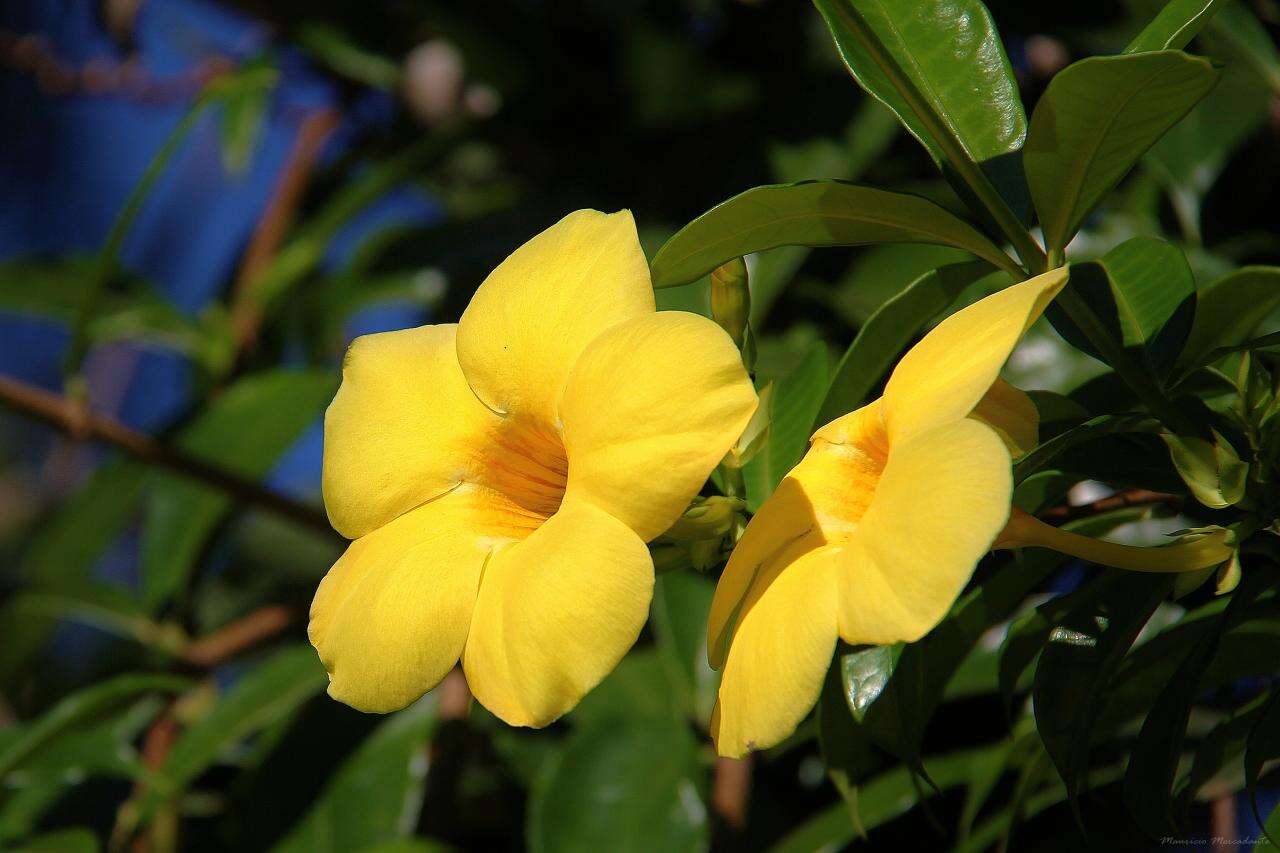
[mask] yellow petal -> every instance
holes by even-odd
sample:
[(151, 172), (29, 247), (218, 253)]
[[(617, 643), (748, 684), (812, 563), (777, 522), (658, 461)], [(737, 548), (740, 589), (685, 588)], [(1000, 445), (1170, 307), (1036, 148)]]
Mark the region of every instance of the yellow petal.
[(671, 311), (651, 314), (625, 321), (604, 332), (583, 351), (568, 381), (560, 408), (565, 444), (570, 461), (567, 499), (582, 498), (601, 508), (629, 526), (646, 542), (672, 526), (744, 429), (756, 405), (756, 396), (737, 350), (726, 333), (712, 321), (695, 314)]
[(720, 683), (713, 733), (719, 755), (735, 757), (776, 744), (791, 734), (816, 702), (836, 643), (837, 591), (833, 573), (835, 566), (831, 548), (822, 548), (804, 555), (786, 567), (746, 610), (737, 628)]
[(311, 608), (309, 636), (330, 675), (329, 694), (336, 699), (365, 712), (388, 712), (402, 708), (435, 686), (457, 662), (466, 640), (478, 583), (489, 546), (469, 532), (476, 509), (477, 492), (455, 492), (421, 506), (353, 542), (320, 584)]
[(546, 426), (557, 424), (557, 408), (566, 378), (581, 351), (604, 330), (631, 317), (654, 313), (654, 298), (647, 266), (629, 210), (610, 215), (584, 209), (571, 214), (527, 242), (501, 263), (478, 288), (459, 323), (457, 354), (472, 389), (492, 410), (535, 419)]
[(1009, 517), (1012, 486), (1010, 455), (994, 431), (975, 420), (964, 419), (934, 429), (894, 445), (872, 501), (856, 531), (840, 553), (836, 575), (840, 590), (840, 635), (851, 644), (882, 644), (916, 640), (932, 629), (949, 610)]
[(815, 433), (810, 450), (756, 513), (734, 550), (718, 583), (708, 622), (708, 654), (712, 667), (722, 667), (735, 627), (749, 601), (757, 597), (785, 567), (806, 553), (827, 543), (843, 542), (854, 531), (872, 499), (887, 453), (879, 400), (829, 423)]
[(456, 325), (438, 325), (366, 336), (353, 341), (344, 361), (342, 383), (326, 414), (323, 463), (323, 491), (326, 508), (334, 528), (348, 538), (362, 537), (415, 506), (452, 488), (464, 477), (479, 449), (487, 444), (486, 434), (499, 420), (476, 399), (462, 375), (455, 352)]
[(989, 426), (997, 432), (1014, 459), (1022, 457), (1038, 445), (1039, 416), (1035, 404), (1027, 394), (1002, 379), (998, 378), (968, 416)]
[(894, 441), (967, 416), (996, 381), (999, 371), (1030, 324), (1035, 321), (1068, 280), (1065, 267), (1038, 276), (982, 299), (945, 319), (903, 357), (890, 376), (884, 395), (885, 419), (890, 438)]
[(566, 502), (554, 516), (525, 540), (498, 550), (486, 566), (463, 660), (470, 689), (484, 706), (511, 725), (543, 727), (568, 711), (613, 668), (637, 639), (647, 616), (654, 580), (652, 560), (643, 542), (623, 523), (585, 501)]

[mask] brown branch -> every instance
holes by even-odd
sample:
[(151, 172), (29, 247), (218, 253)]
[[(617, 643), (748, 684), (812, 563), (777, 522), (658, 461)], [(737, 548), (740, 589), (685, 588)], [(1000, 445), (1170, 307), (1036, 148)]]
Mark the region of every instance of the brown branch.
[(712, 797), (712, 805), (714, 810), (733, 831), (740, 832), (745, 828), (752, 781), (752, 769), (753, 753), (739, 759), (718, 757), (715, 762)]
[(1046, 521), (1058, 525), (1077, 519), (1084, 518), (1127, 507), (1151, 505), (1176, 505), (1181, 503), (1181, 496), (1144, 489), (1129, 489), (1087, 504), (1073, 506), (1068, 504), (1056, 506), (1041, 513), (1041, 518)]
[(266, 640), (288, 627), (297, 619), (297, 609), (283, 605), (266, 605), (231, 623), (192, 642), (182, 650), (180, 657), (185, 663), (204, 668), (213, 668)]
[(251, 293), (251, 285), (269, 266), (294, 220), (308, 182), (326, 142), (339, 123), (341, 113), (331, 108), (311, 112), (301, 124), (287, 159), (278, 178), (270, 199), (256, 226), (240, 267), (234, 287), (234, 301), (231, 323), (238, 350), (250, 350), (256, 341), (262, 319), (261, 308)]
[(263, 509), (332, 537), (337, 537), (324, 512), (269, 490), (255, 482), (202, 461), (164, 444), (147, 434), (133, 429), (107, 416), (90, 411), (66, 398), (8, 377), (0, 376), (0, 404), (49, 424), (79, 441), (91, 440), (109, 444), (147, 463), (162, 467), (227, 493), (238, 503)]

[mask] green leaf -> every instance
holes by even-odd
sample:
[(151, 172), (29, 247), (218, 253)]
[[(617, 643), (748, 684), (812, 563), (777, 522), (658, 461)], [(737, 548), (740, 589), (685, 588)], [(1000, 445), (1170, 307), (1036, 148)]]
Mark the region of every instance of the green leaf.
[(705, 849), (708, 842), (707, 812), (700, 793), (699, 745), (682, 723), (638, 718), (626, 718), (579, 729), (571, 734), (558, 761), (534, 783), (530, 793), (527, 831), (530, 849), (538, 853), (613, 851), (696, 851)]
[(929, 322), (952, 304), (964, 289), (990, 270), (984, 262), (970, 262), (944, 266), (924, 274), (882, 305), (864, 324), (838, 364), (813, 425), (817, 428), (865, 403), (878, 383), (902, 351)]
[(678, 682), (674, 682), (662, 656), (653, 647), (632, 651), (591, 691), (581, 701), (567, 718), (580, 727), (588, 727), (607, 724), (623, 719), (637, 718), (656, 719), (666, 722), (683, 719), (677, 690)]
[(1251, 70), (1275, 94), (1280, 95), (1280, 54), (1272, 36), (1244, 2), (1228, 2), (1210, 22), (1202, 40), (1210, 53), (1216, 55), (1230, 53), (1249, 65)]
[(1156, 16), (1122, 52), (1127, 54), (1184, 48), (1210, 20), (1221, 4), (1221, 0), (1171, 0), (1164, 5)]
[(96, 853), (100, 848), (96, 835), (92, 830), (84, 828), (72, 828), (50, 832), (27, 840), (12, 848), (13, 853)]
[(231, 747), (246, 738), (285, 719), (304, 702), (325, 688), (327, 676), (314, 650), (307, 645), (293, 645), (279, 650), (247, 673), (221, 697), (207, 715), (190, 725), (178, 739), (164, 762), (149, 780), (138, 805), (137, 819), (145, 823), (159, 806), (182, 791)]
[(1124, 782), (1124, 798), (1130, 814), (1144, 831), (1155, 838), (1182, 833), (1174, 808), (1173, 790), (1194, 702), (1200, 694), (1201, 677), (1217, 656), (1224, 633), (1243, 621), (1250, 605), (1275, 582), (1271, 572), (1254, 571), (1233, 596), (1230, 603), (1203, 633), (1198, 642), (1184, 659), (1153, 705), (1132, 748)]
[[(934, 792), (930, 789), (918, 786), (909, 770), (900, 766), (877, 776), (859, 789), (858, 798), (862, 826), (868, 831), (908, 812)], [(809, 853), (842, 849), (855, 839), (855, 830), (845, 803), (838, 803), (818, 813), (770, 848), (771, 853)], [(943, 791), (960, 786), (970, 779), (980, 763), (999, 759), (1001, 744), (949, 753), (929, 758), (929, 764), (936, 787)]]
[(410, 836), (417, 825), (428, 763), (426, 752), (436, 724), (436, 703), (433, 696), (428, 696), (390, 717), (368, 736), (328, 781), (323, 791), (304, 817), (282, 842), (274, 848), (274, 853), (361, 850)]
[[(1029, 207), (1025, 178), (1021, 172), (1019, 156), (1028, 128), (1018, 88), (990, 13), (979, 0), (814, 0), (830, 28), (843, 61), (860, 85), (892, 110), (947, 174), (953, 166), (962, 174), (978, 172), (995, 186), (1015, 214), (1024, 221)], [(874, 48), (859, 37), (864, 28), (877, 43)], [(970, 191), (963, 178), (954, 182), (962, 192)]]
[[(1257, 785), (1266, 763), (1280, 758), (1280, 692), (1276, 692), (1272, 697), (1258, 719), (1246, 742), (1244, 758), (1244, 775), (1246, 788), (1249, 792), (1255, 819), (1262, 824), (1262, 818), (1258, 813), (1256, 795)], [(1280, 843), (1280, 835), (1271, 834), (1272, 844)], [(1271, 833), (1271, 822), (1268, 820), (1267, 831)]]
[(1061, 252), (1089, 213), (1158, 139), (1208, 93), (1219, 76), (1209, 61), (1172, 50), (1110, 57), (1091, 57), (1070, 65), (1054, 77), (1033, 112), (1024, 153), (1024, 162), (1031, 194), (1049, 249)]
[(1171, 590), (1172, 578), (1113, 571), (1106, 576), (1098, 597), (1090, 596), (1083, 606), (1072, 609), (1052, 628), (1037, 667), (1033, 690), (1034, 716), (1044, 745), (1065, 784), (1079, 823), (1077, 796), (1086, 778), (1094, 728), (1108, 695), (1108, 686), (1142, 627)]
[(813, 421), (826, 394), (829, 382), (829, 363), (825, 345), (819, 342), (810, 346), (799, 364), (786, 376), (775, 383), (771, 404), (769, 433), (764, 447), (742, 470), (747, 485), (749, 507), (754, 510), (771, 494), (787, 473), (804, 456), (812, 430)]
[(1049, 440), (1020, 460), (1015, 466), (1015, 482), (1021, 483), (1035, 473), (1044, 469), (1063, 453), (1082, 444), (1109, 436), (1133, 433), (1156, 433), (1159, 429), (1159, 424), (1146, 415), (1102, 415), (1070, 429)]
[[(212, 310), (199, 320), (190, 319), (149, 283), (120, 270), (110, 279), (111, 289), (97, 295), (93, 314), (85, 319), (85, 344), (98, 345), (124, 340), (143, 345), (177, 351), (193, 358), (209, 373), (215, 375), (228, 364), (222, 350), (222, 338), (226, 333), (226, 323), (217, 310)], [(73, 256), (55, 261), (17, 260), (0, 263), (0, 312), (42, 319), (66, 325), (76, 323), (81, 306), (94, 295), (95, 277), (101, 274), (96, 259)]]
[(264, 60), (257, 60), (246, 65), (231, 74), (222, 76), (209, 85), (206, 91), (220, 115), (223, 163), (229, 173), (235, 175), (243, 173), (250, 163), (253, 152), (261, 136), (272, 93), (279, 79), (279, 73)]
[(189, 679), (168, 675), (136, 674), (119, 676), (99, 683), (64, 698), (33, 722), (22, 727), (19, 736), (9, 738), (0, 748), (0, 778), (4, 778), (23, 761), (70, 728), (81, 724), (146, 693), (153, 692), (175, 693), (189, 686)]
[[(1087, 304), (1112, 339), (1120, 343), (1153, 377), (1162, 378), (1170, 372), (1188, 336), (1196, 310), (1196, 294), (1193, 276), (1182, 251), (1172, 244), (1150, 237), (1137, 237), (1120, 244), (1096, 261), (1072, 264), (1068, 287)], [(1086, 336), (1058, 305), (1054, 304), (1045, 312), (1056, 330), (1076, 348), (1105, 361)]]
[(651, 267), (654, 288), (664, 288), (693, 281), (730, 259), (782, 246), (849, 246), (879, 243), (922, 243), (955, 246), (995, 266), (1020, 275), (1020, 271), (1008, 256), (970, 225), (926, 198), (837, 181), (809, 181), (756, 187), (717, 205), (681, 229), (654, 256)]
[[(268, 473), (280, 457), (317, 418), (334, 393), (336, 384), (330, 372), (275, 369), (241, 379), (215, 398), (210, 405), (177, 435), (176, 446), (192, 456), (249, 479), (260, 479)], [(159, 473), (147, 497), (141, 547), (143, 598), (149, 608), (157, 608), (183, 588), (209, 536), (234, 508), (234, 500), (224, 492), (177, 474)]]
[(1212, 430), (1214, 441), (1210, 441), (1192, 436), (1178, 436), (1171, 433), (1161, 433), (1168, 447), (1174, 466), (1192, 494), (1199, 502), (1213, 509), (1220, 509), (1237, 504), (1244, 498), (1249, 466), (1243, 462), (1231, 444), (1216, 431)]
[[(9, 776), (10, 784), (16, 787), (68, 784), (93, 776), (135, 780), (143, 775), (143, 767), (134, 744), (142, 730), (157, 716), (166, 703), (159, 696), (148, 694), (104, 713), (68, 726), (19, 763)], [(23, 735), (24, 726), (8, 728), (14, 739)]]
[(1201, 42), (1217, 61), (1224, 64), (1221, 80), (1215, 89), (1150, 149), (1144, 162), (1167, 190), (1184, 237), (1190, 242), (1201, 243), (1201, 209), (1203, 198), (1214, 185), (1233, 152), (1266, 122), (1273, 93), (1237, 49), (1229, 42), (1214, 38), (1211, 44)]
[(1213, 352), (1222, 347), (1230, 347), (1245, 342), (1255, 330), (1280, 304), (1280, 267), (1262, 266), (1248, 266), (1235, 271), (1215, 281), (1198, 293), (1194, 324), (1177, 363), (1180, 374), (1183, 378), (1196, 368), (1208, 364)]
[(859, 835), (865, 835), (858, 803), (858, 786), (874, 771), (884, 764), (883, 755), (872, 743), (864, 727), (856, 723), (851, 715), (854, 697), (847, 695), (842, 662), (848, 655), (849, 647), (840, 642), (826, 677), (818, 702), (816, 714), (820, 752), (829, 777), (847, 806), (849, 819)]
[(671, 683), (677, 686), (685, 713), (705, 725), (709, 722), (720, 677), (708, 664), (706, 644), (707, 623), (715, 585), (709, 578), (690, 572), (675, 572), (661, 575), (656, 579), (652, 608), (651, 624), (659, 653)]
[(919, 642), (904, 645), (872, 648), (846, 655), (841, 661), (845, 692), (853, 714), (876, 745), (913, 767), (920, 768), (921, 745), (927, 725), (942, 699), (948, 685), (985, 631), (1004, 618), (1057, 566), (1054, 560), (1012, 562), (961, 598), (943, 620)]

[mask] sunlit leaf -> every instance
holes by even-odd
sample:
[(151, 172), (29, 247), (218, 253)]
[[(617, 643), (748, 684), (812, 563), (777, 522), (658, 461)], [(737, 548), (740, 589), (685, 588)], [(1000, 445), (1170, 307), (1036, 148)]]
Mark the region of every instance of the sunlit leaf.
[(1032, 116), (1023, 157), (1031, 194), (1049, 249), (1062, 250), (1089, 213), (1139, 159), (1144, 152), (1206, 95), (1216, 82), (1219, 75), (1210, 62), (1175, 50), (1107, 57), (1092, 57), (1075, 63), (1058, 73), (1038, 102)]
[(1124, 54), (1184, 48), (1210, 20), (1223, 0), (1172, 0), (1163, 6), (1152, 21), (1125, 47)]
[[(833, 34), (843, 61), (865, 90), (888, 106), (947, 173), (959, 151), (970, 167), (980, 169), (1018, 216), (1024, 219), (1029, 209), (1027, 189), (1019, 158), (1027, 127), (1021, 100), (1000, 36), (985, 6), (977, 0), (896, 0), (814, 0)], [(901, 90), (904, 78), (926, 103), (938, 126)], [(857, 12), (877, 44), (864, 44), (851, 11)], [(964, 192), (967, 188), (962, 179), (955, 183)]]
[(719, 204), (679, 230), (654, 256), (651, 266), (654, 287), (661, 288), (691, 282), (732, 258), (783, 246), (849, 246), (879, 243), (926, 243), (958, 247), (1002, 269), (1017, 271), (1011, 259), (972, 226), (925, 198), (836, 181), (812, 181), (757, 187)]

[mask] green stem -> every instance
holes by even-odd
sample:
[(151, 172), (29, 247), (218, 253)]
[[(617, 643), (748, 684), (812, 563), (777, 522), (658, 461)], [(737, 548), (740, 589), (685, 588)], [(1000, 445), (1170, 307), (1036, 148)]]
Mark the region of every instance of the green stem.
[(201, 94), (192, 105), (154, 156), (114, 221), (99, 256), (90, 285), (76, 312), (71, 329), (71, 340), (64, 358), (64, 376), (70, 385), (79, 374), (89, 347), (89, 326), (98, 303), (116, 269), (122, 245), (149, 194), (175, 154), (192, 130), (211, 100)]
[(1025, 266), (1033, 274), (1048, 270), (1046, 255), (979, 166), (947, 127), (945, 122), (912, 80), (876, 36), (860, 12), (849, 3), (835, 3), (831, 7), (875, 63), (884, 71), (888, 79), (940, 148), (950, 163), (1012, 245)]
[(1112, 337), (1089, 306), (1069, 286), (1056, 297), (1057, 303), (1080, 330), (1103, 358), (1135, 393), (1153, 415), (1159, 419), (1163, 424), (1179, 434), (1196, 435), (1200, 431), (1169, 399), (1150, 376), (1135, 363), (1120, 343)]

